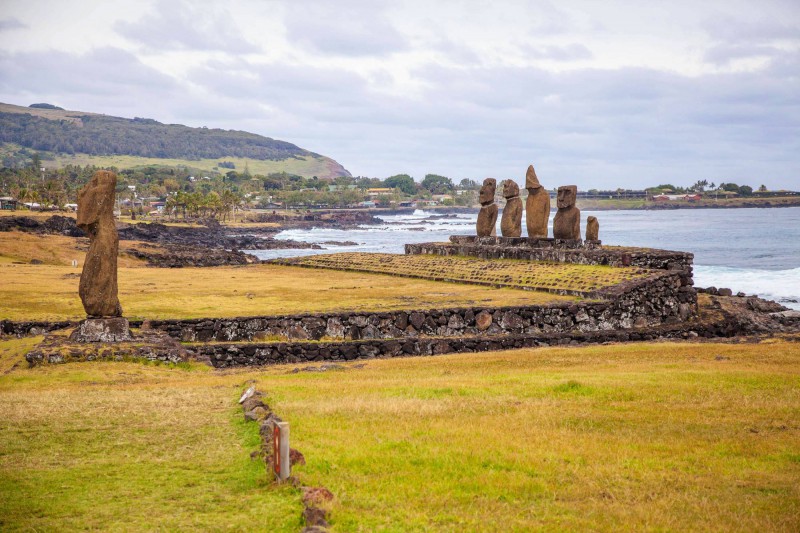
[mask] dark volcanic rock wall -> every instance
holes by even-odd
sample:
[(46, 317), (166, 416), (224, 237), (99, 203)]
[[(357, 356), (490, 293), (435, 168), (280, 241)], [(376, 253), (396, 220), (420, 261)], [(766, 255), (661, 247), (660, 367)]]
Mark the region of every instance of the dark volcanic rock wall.
[(607, 301), (562, 302), (541, 306), (487, 308), (483, 307), (366, 313), (334, 313), (218, 319), (172, 320), (152, 320), (151, 327), (166, 331), (173, 337), (186, 342), (227, 341), (248, 341), (270, 339), (318, 340), (324, 337), (330, 339), (380, 339), (425, 336), (443, 336), (518, 334), (537, 335), (543, 333), (573, 331), (594, 331), (658, 325), (689, 319), (696, 313), (696, 294), (682, 285), (681, 276), (679, 272), (662, 272), (647, 280), (625, 285)]

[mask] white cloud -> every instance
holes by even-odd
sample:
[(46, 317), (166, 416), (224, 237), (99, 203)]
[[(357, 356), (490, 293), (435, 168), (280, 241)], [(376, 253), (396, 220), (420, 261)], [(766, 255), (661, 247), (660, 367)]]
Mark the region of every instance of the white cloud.
[[(13, 103), (52, 102), (65, 107), (193, 125), (247, 130), (282, 139), (335, 158), (355, 174), (384, 176), (406, 171), (420, 178), (427, 172), (479, 179), (487, 176), (523, 178), (525, 169), (532, 161), (548, 186), (569, 182), (584, 188), (646, 185), (659, 182), (691, 183), (697, 179), (764, 182), (771, 188), (798, 186), (796, 174), (800, 150), (800, 15), (792, 3), (765, 0), (755, 7), (744, 1), (702, 3), (676, 0), (667, 6), (621, 2), (421, 2), (328, 2), (234, 0), (224, 8), (210, 2), (127, 4), (110, 11), (105, 4), (87, 3), (84, 18), (69, 19), (72, 26), (60, 41), (51, 35), (58, 23), (38, 4), (36, 11), (17, 1), (5, 12), (20, 24), (13, 32), (0, 32), (0, 99)], [(91, 37), (95, 25), (101, 38)]]

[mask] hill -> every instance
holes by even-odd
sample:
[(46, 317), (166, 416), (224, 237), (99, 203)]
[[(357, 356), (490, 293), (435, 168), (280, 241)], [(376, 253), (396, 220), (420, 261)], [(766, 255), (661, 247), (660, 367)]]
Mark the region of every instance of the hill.
[(44, 104), (28, 107), (0, 103), (0, 141), (8, 151), (9, 146), (17, 145), (22, 148), (46, 153), (44, 158), (61, 163), (78, 161), (102, 165), (109, 157), (116, 166), (129, 167), (169, 160), (174, 164), (205, 161), (204, 167), (222, 160), (242, 163), (243, 161), (264, 162), (270, 171), (285, 170), (302, 175), (327, 177), (351, 174), (334, 160), (299, 147), (291, 143), (243, 131), (189, 127), (177, 124), (164, 124), (152, 119), (138, 117), (130, 119), (87, 112), (65, 110)]

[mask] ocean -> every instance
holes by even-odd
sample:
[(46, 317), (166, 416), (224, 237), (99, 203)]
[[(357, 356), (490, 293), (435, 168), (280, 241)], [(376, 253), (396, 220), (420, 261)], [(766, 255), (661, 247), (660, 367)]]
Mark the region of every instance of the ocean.
[[(689, 209), (665, 211), (582, 211), (582, 229), (588, 216), (596, 216), (600, 224), (600, 239), (607, 245), (639, 246), (691, 252), (695, 255), (694, 281), (697, 287), (724, 287), (778, 301), (788, 307), (800, 310), (800, 207), (788, 208), (718, 209)], [(473, 214), (443, 215), (419, 209), (412, 214), (379, 216), (385, 224), (360, 227), (352, 230), (337, 230), (333, 229), (289, 230), (280, 233), (276, 237), (307, 242), (336, 241), (358, 241), (358, 246), (329, 246), (322, 250), (260, 250), (252, 253), (263, 259), (349, 251), (404, 253), (404, 243), (446, 241), (450, 235), (474, 235), (477, 211)], [(523, 216), (523, 237), (525, 232)], [(552, 214), (550, 220), (552, 234)]]

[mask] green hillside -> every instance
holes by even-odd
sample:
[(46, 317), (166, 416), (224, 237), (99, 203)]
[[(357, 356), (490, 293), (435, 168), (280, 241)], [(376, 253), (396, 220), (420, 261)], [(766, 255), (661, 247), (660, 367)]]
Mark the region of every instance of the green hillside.
[(251, 171), (266, 170), (270, 172), (284, 171), (306, 176), (331, 177), (350, 174), (340, 164), (333, 160), (286, 142), (243, 131), (187, 127), (179, 124), (164, 124), (152, 119), (138, 118), (130, 119), (77, 111), (69, 111), (51, 107), (24, 107), (0, 103), (0, 140), (5, 154), (29, 151), (41, 152), (43, 160), (56, 164), (85, 163), (124, 168), (153, 164), (186, 165), (212, 170), (220, 161), (233, 162), (238, 169), (247, 164)]

